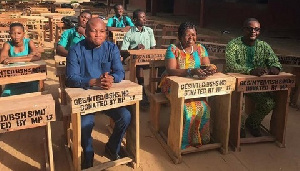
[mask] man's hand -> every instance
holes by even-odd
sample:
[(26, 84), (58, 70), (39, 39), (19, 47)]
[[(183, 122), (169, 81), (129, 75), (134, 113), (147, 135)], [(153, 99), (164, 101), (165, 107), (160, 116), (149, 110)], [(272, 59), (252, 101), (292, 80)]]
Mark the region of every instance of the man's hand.
[(144, 48), (146, 47), (142, 44), (138, 44), (138, 47), (136, 47), (140, 50), (146, 49)]
[(252, 69), (250, 72), (250, 75), (261, 76), (264, 74), (268, 73), (266, 69), (261, 67), (257, 67), (259, 68)]
[(275, 67), (270, 67), (268, 73), (270, 75), (278, 75), (280, 72), (279, 68)]
[(112, 84), (114, 81), (114, 80), (113, 76), (109, 75), (108, 72), (105, 72), (104, 74), (100, 76), (100, 82), (101, 80), (100, 86), (102, 89), (106, 89), (107, 90), (111, 88)]

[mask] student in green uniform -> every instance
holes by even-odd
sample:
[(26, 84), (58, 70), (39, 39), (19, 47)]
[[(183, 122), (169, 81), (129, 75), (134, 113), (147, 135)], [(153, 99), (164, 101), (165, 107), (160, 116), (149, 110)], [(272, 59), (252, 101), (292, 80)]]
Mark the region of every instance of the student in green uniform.
[[(153, 31), (150, 27), (145, 27), (146, 21), (146, 15), (144, 11), (138, 9), (133, 12), (133, 20), (135, 24), (135, 26), (130, 29), (126, 34), (124, 37), (123, 42), (121, 48), (121, 50), (142, 49), (154, 49), (156, 45), (156, 42)], [(146, 67), (142, 66), (137, 66), (136, 76), (139, 84), (142, 85), (144, 84), (143, 70)], [(144, 93), (143, 101), (141, 102), (142, 106), (143, 104), (147, 105), (147, 100), (145, 95)]]
[(121, 31), (126, 32), (131, 29), (130, 28), (134, 26), (133, 22), (131, 20), (129, 16), (124, 15), (124, 9), (122, 5), (118, 4), (117, 3), (114, 7), (115, 15), (112, 17), (108, 19), (107, 26), (108, 31)]
[(56, 54), (67, 57), (68, 53), (69, 48), (85, 38), (85, 29), (87, 21), (92, 17), (92, 15), (90, 11), (82, 11), (78, 17), (78, 27), (74, 27), (66, 30), (62, 33), (60, 40), (58, 43), (56, 50)]
[[(40, 60), (41, 56), (34, 44), (34, 42), (27, 38), (24, 38), (25, 33), (24, 30), (24, 26), (20, 23), (12, 23), (10, 26), (10, 33), (11, 41), (4, 43), (3, 48), (1, 51), (0, 58), (0, 63), (7, 65), (18, 62), (28, 62)], [(1, 96), (2, 97), (21, 94), (35, 92), (39, 91), (38, 90), (38, 81), (33, 81), (31, 82), (15, 83), (6, 85), (3, 92)]]

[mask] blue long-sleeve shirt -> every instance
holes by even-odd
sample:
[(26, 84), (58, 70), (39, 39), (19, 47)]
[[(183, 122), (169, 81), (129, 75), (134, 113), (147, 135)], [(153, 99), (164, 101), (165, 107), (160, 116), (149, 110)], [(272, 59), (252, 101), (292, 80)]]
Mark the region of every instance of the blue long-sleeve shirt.
[(87, 45), (87, 40), (83, 40), (78, 43), (70, 48), (68, 52), (66, 70), (66, 83), (67, 87), (72, 87), (89, 88), (89, 81), (94, 78), (99, 78), (103, 73), (107, 72), (114, 77), (114, 82), (117, 83), (121, 81), (124, 77), (125, 73), (120, 59), (120, 52), (118, 48), (115, 44), (106, 41), (98, 48), (91, 49)]

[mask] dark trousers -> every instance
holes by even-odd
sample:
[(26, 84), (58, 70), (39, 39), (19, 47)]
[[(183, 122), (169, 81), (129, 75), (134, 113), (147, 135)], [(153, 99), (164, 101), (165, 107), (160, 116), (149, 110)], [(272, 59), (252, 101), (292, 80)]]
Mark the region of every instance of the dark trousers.
[[(121, 142), (123, 138), (127, 128), (129, 126), (131, 119), (131, 115), (127, 108), (125, 107), (122, 107), (118, 108), (112, 109), (105, 111), (105, 114), (113, 119), (115, 123), (115, 126), (113, 132), (108, 141), (107, 145), (111, 150), (114, 154), (119, 154)], [(92, 143), (92, 137), (91, 135), (94, 124), (94, 119), (95, 115), (93, 112), (92, 114), (84, 115), (81, 116), (81, 143), (83, 150), (84, 154), (84, 158), (83, 165), (88, 166), (92, 166), (93, 161), (94, 157), (94, 151)]]

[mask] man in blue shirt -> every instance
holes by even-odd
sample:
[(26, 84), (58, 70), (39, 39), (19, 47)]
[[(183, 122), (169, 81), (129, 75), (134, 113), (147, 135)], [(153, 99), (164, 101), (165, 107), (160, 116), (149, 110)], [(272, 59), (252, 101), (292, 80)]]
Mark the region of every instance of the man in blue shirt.
[[(70, 48), (67, 58), (66, 76), (68, 87), (78, 87), (86, 89), (95, 86), (100, 87), (103, 89), (110, 89), (113, 82), (117, 83), (124, 79), (124, 70), (120, 58), (120, 53), (117, 46), (110, 42), (106, 41), (106, 27), (102, 19), (98, 18), (92, 18), (87, 23), (85, 34), (86, 34), (86, 38)], [(114, 120), (115, 124), (114, 130), (105, 147), (105, 151), (110, 155), (111, 160), (115, 160), (120, 158), (119, 154), (120, 150), (121, 141), (131, 120), (131, 114), (125, 107), (116, 108), (105, 111), (105, 114), (109, 116)], [(81, 138), (84, 157), (82, 168), (85, 169), (93, 166), (94, 150), (93, 150), (91, 133), (94, 125), (94, 113), (81, 116), (81, 124), (82, 136)]]
[(75, 27), (65, 30), (62, 34), (57, 46), (56, 51), (57, 54), (63, 56), (67, 56), (69, 48), (85, 38), (85, 29), (87, 21), (92, 17), (92, 15), (90, 11), (84, 10), (86, 11), (82, 11), (78, 17), (78, 27)]
[(112, 17), (108, 19), (107, 26), (108, 31), (119, 31), (126, 32), (133, 26), (134, 26), (133, 22), (131, 21), (130, 17), (123, 15), (124, 11), (123, 6), (119, 4), (116, 4), (114, 7), (115, 15)]

